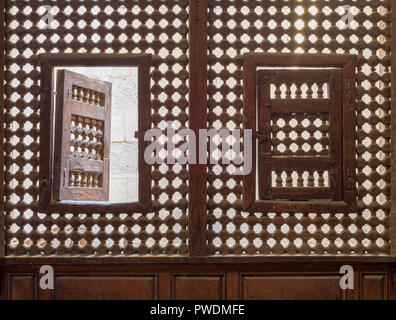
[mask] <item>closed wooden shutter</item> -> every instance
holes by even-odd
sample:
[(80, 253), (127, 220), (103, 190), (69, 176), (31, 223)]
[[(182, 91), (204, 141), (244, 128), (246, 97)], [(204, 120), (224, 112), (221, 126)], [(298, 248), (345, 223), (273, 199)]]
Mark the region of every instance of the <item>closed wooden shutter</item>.
[(111, 117), (111, 83), (90, 78), (80, 74), (66, 70), (57, 70), (56, 94), (54, 160), (54, 192), (55, 200), (109, 201), (109, 164)]
[(332, 69), (283, 69), (261, 70), (258, 74), (258, 132), (256, 136), (258, 143), (258, 188), (260, 200), (305, 200), (326, 199), (336, 201), (342, 200), (342, 70), (338, 68)]

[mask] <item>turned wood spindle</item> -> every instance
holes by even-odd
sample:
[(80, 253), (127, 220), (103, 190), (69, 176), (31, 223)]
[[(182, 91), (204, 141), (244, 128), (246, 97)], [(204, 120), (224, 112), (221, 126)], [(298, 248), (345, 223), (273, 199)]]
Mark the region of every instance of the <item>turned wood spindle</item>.
[(325, 84), (321, 83), (318, 83), (318, 88), (317, 95), (318, 97), (316, 98), (321, 99), (323, 99), (323, 93), (324, 95), (323, 86)]
[(275, 179), (276, 185), (276, 187), (281, 187), (283, 186), (282, 175), (282, 171), (275, 171), (276, 177), (276, 181)]
[(276, 86), (275, 84), (275, 97), (276, 99), (280, 99), (282, 94), (281, 87), (278, 83)]
[(296, 97), (294, 98), (299, 99), (302, 97), (302, 83), (298, 83), (294, 84), (296, 85), (296, 93), (295, 91)]
[(324, 171), (320, 170), (322, 171), (318, 171), (318, 186), (320, 187), (324, 187), (324, 175), (323, 177)]
[(312, 84), (313, 86), (312, 82), (308, 82), (307, 85), (308, 87), (306, 92), (307, 98), (308, 99), (312, 99), (313, 95)]
[(292, 187), (293, 185), (293, 180), (292, 175), (293, 171), (287, 170), (286, 173), (286, 187)]
[(299, 171), (297, 172), (298, 176), (297, 181), (297, 186), (299, 187), (303, 187), (304, 185), (303, 172)]
[(314, 176), (312, 171), (309, 171), (308, 173), (307, 186), (310, 187), (314, 187)]

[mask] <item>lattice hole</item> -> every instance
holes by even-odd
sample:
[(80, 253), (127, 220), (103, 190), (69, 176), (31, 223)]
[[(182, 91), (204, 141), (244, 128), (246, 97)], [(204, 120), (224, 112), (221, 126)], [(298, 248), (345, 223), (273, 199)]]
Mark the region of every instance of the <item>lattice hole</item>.
[(275, 187), (329, 187), (329, 172), (325, 170), (321, 171), (272, 171), (272, 186)]

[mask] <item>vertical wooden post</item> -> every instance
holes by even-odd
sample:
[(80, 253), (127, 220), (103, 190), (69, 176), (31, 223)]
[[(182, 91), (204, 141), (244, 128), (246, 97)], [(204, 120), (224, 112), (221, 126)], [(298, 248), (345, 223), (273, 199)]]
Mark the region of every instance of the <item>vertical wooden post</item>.
[(171, 298), (171, 274), (168, 272), (161, 272), (158, 276), (158, 299), (161, 300), (170, 300)]
[[(199, 137), (199, 129), (205, 129), (207, 126), (207, 113), (206, 109), (207, 99), (207, 14), (208, 3), (207, 0), (190, 0), (190, 12), (189, 21), (190, 25), (189, 36), (190, 43), (189, 86), (189, 128), (194, 131), (196, 137)], [(204, 256), (206, 253), (206, 229), (207, 197), (206, 193), (207, 173), (207, 168), (205, 164), (199, 164), (197, 159), (197, 164), (189, 164), (189, 256)], [(199, 154), (199, 143), (197, 143), (196, 155), (198, 160)]]
[(1, 101), (0, 106), (0, 143), (1, 147), (0, 162), (0, 258), (5, 257), (5, 219), (4, 196), (4, 155), (4, 85), (3, 85), (5, 77), (4, 67), (5, 63), (5, 55), (4, 57), (5, 49), (5, 1), (1, 1), (0, 6), (0, 79), (1, 83), (0, 88), (0, 97)]
[(391, 145), (392, 149), (391, 154), (391, 200), (390, 223), (391, 245), (391, 256), (396, 256), (396, 139), (393, 137), (396, 137), (396, 71), (392, 68), (396, 68), (396, 0), (392, 0), (392, 5), (391, 9), (392, 19), (391, 42), (391, 57), (392, 75), (391, 88), (392, 92), (391, 111)]
[(240, 299), (240, 273), (238, 272), (228, 272), (226, 275), (226, 299), (229, 300), (236, 300)]

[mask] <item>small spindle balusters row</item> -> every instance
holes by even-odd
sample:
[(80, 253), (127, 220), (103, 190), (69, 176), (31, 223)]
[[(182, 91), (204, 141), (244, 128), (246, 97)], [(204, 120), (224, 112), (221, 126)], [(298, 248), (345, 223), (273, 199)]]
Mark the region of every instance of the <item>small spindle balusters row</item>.
[(73, 187), (94, 188), (101, 188), (102, 186), (102, 175), (98, 173), (81, 172), (77, 171), (71, 171), (69, 174), (69, 186)]
[(299, 171), (287, 170), (285, 171), (272, 171), (272, 185), (275, 187), (329, 187), (328, 171)]
[(329, 97), (328, 90), (328, 83), (319, 83), (309, 82), (307, 83), (287, 83), (271, 84), (271, 98), (274, 99), (326, 99)]
[(78, 101), (80, 101), (86, 103), (93, 104), (91, 105), (105, 106), (105, 94), (97, 91), (86, 88), (81, 87), (79, 86), (73, 85), (72, 90), (72, 99)]

